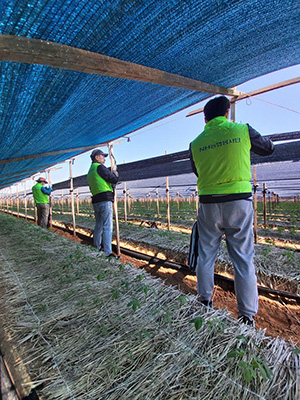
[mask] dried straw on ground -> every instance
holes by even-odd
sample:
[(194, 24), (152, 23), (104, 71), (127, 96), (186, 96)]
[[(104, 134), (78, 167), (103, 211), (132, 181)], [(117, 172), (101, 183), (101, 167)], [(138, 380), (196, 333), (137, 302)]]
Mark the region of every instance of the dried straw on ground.
[[(1, 281), (6, 289), (5, 301), (9, 316), (5, 330), (11, 333), (13, 343), (17, 344), (35, 385), (41, 384), (40, 390), (44, 399), (142, 400), (149, 399), (189, 400), (194, 399), (296, 399), (299, 394), (299, 358), (292, 344), (288, 344), (282, 340), (267, 338), (263, 331), (256, 331), (244, 325), (239, 325), (223, 310), (209, 310), (199, 305), (193, 296), (184, 296), (178, 291), (126, 265), (101, 259), (93, 249), (81, 246), (35, 226), (6, 215), (0, 215), (0, 237)], [(272, 372), (271, 378), (263, 381), (263, 372), (256, 367), (253, 379), (247, 384), (243, 376), (249, 366), (253, 365), (255, 356), (261, 365), (268, 365)], [(242, 357), (228, 358), (229, 351), (244, 353)], [(202, 321), (202, 325), (196, 332), (195, 323)]]

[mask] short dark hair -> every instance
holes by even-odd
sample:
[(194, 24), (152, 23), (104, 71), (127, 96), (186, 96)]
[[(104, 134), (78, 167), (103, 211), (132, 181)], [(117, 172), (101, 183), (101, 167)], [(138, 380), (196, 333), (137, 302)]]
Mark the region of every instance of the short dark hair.
[(205, 105), (204, 109), (204, 113), (206, 122), (207, 122), (218, 116), (225, 116), (226, 113), (229, 108), (230, 110), (230, 102), (228, 98), (224, 96), (220, 96), (211, 100)]

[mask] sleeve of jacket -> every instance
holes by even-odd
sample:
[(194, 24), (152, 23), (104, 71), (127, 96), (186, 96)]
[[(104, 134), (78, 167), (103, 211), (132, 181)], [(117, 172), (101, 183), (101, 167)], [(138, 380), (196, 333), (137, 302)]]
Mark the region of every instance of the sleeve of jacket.
[(194, 163), (192, 152), (191, 148), (191, 144), (190, 142), (189, 149), (189, 156), (191, 164), (192, 170), (198, 178), (198, 173)]
[(116, 184), (118, 181), (118, 175), (112, 172), (106, 167), (104, 165), (100, 165), (97, 167), (97, 171), (100, 176), (107, 182), (112, 184)]
[(262, 156), (266, 156), (272, 154), (275, 148), (273, 143), (269, 138), (261, 136), (259, 132), (258, 132), (248, 124), (249, 135), (251, 144), (251, 149), (254, 153)]
[(44, 187), (44, 185), (41, 189), (42, 192), (47, 195), (50, 195), (52, 191), (52, 187)]

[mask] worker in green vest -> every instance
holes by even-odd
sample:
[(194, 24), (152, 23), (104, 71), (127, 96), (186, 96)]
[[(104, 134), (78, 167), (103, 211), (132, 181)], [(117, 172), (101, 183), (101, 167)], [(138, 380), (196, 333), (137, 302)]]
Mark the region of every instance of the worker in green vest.
[(197, 291), (201, 301), (204, 305), (209, 307), (213, 306), (211, 297), (214, 286), (214, 264), (223, 234), (225, 234), (227, 249), (234, 266), (235, 276), (235, 287), (239, 321), (251, 326), (255, 326), (253, 317), (258, 312), (258, 302), (257, 281), (254, 264), (253, 216), (251, 176), (250, 150), (262, 156), (271, 154), (274, 150), (274, 145), (269, 139), (263, 137), (249, 125), (229, 122), (228, 118), (230, 107), (230, 101), (224, 96), (220, 96), (209, 101), (204, 108), (205, 126), (204, 130), (190, 145), (190, 157), (192, 168), (198, 179), (197, 184), (199, 196), (199, 207), (197, 220), (199, 237), (198, 244), (198, 257), (196, 269), (197, 281)]
[(42, 227), (47, 228), (49, 224), (50, 209), (49, 202), (49, 196), (52, 191), (52, 187), (49, 186), (45, 178), (39, 177), (36, 184), (32, 188), (32, 192), (35, 203), (37, 209), (38, 225)]
[(112, 231), (113, 225), (112, 221), (113, 215), (113, 207), (112, 207), (114, 199), (113, 187), (118, 181), (117, 166), (115, 164), (112, 171), (104, 166), (105, 158), (109, 155), (99, 149), (95, 149), (90, 155), (92, 162), (87, 177), (89, 186), (92, 196), (92, 205), (94, 210), (95, 220), (95, 225), (93, 239), (94, 246), (101, 252), (103, 247), (104, 254), (108, 257), (115, 257), (112, 251)]

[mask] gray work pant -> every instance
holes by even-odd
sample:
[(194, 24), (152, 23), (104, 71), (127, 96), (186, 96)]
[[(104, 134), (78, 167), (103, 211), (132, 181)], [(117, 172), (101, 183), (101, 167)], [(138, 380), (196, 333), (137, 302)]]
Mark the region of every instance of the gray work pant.
[(239, 316), (244, 315), (250, 317), (258, 312), (258, 300), (257, 281), (254, 264), (253, 219), (253, 211), (252, 202), (249, 198), (222, 203), (200, 204), (198, 212), (199, 246), (199, 252), (196, 269), (197, 281), (197, 292), (201, 296), (201, 300), (210, 300), (214, 286), (214, 264), (220, 244), (223, 233), (225, 233), (226, 239), (227, 249), (234, 266), (235, 284), (235, 289)]
[(42, 203), (40, 204), (36, 204), (37, 209), (38, 225), (47, 229), (49, 221), (49, 217), (50, 207), (48, 203)]

